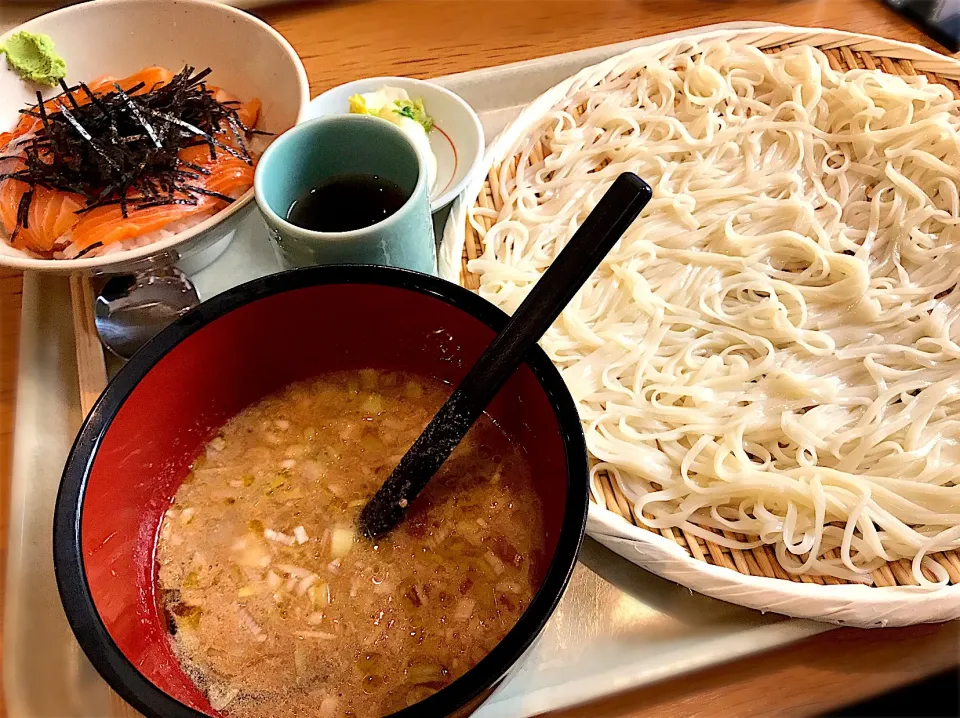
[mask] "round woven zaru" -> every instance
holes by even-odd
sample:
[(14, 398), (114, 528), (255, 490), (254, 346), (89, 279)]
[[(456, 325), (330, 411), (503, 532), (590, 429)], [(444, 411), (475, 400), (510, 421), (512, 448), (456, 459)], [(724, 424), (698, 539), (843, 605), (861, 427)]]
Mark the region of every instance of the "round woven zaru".
[[(751, 44), (766, 52), (775, 53), (799, 43), (822, 49), (834, 70), (867, 69), (902, 75), (925, 75), (930, 82), (944, 84), (960, 100), (960, 62), (917, 46), (864, 35), (825, 30), (778, 26), (738, 31), (718, 31), (671, 40), (670, 44), (689, 42), (694, 39), (723, 38)], [(731, 549), (669, 527), (656, 532), (682, 548), (693, 559), (749, 576), (820, 585), (840, 585), (847, 582), (829, 576), (791, 575), (777, 561), (771, 545), (748, 550)], [(467, 204), (497, 210), (503, 205), (497, 188), (504, 173), (508, 182), (516, 172), (519, 156), (497, 157), (507, 149), (506, 143), (495, 141), (488, 152), (489, 172), (474, 196), (469, 190), (465, 195)], [(594, 503), (638, 528), (645, 529), (616, 482), (604, 475), (599, 479), (600, 495), (590, 494)], [(458, 222), (464, 233), (460, 280), (462, 285), (473, 290), (479, 289), (479, 278), (468, 270), (468, 261), (477, 258), (483, 251), (482, 239), (466, 219), (462, 206), (450, 220)], [(909, 560), (888, 562), (872, 573), (876, 587), (917, 586)], [(951, 586), (960, 585), (960, 556), (957, 551), (929, 555), (946, 570)], [(666, 559), (646, 557), (637, 561), (664, 575), (687, 582), (665, 570), (658, 570)], [(562, 83), (535, 102), (540, 113), (547, 108), (551, 92), (564, 90)], [(543, 146), (539, 141), (528, 157), (532, 164), (543, 160)], [(793, 609), (784, 612), (821, 618), (830, 618), (819, 613)], [(885, 619), (859, 621), (855, 618), (849, 622), (864, 625), (883, 625)], [(760, 607), (756, 602), (738, 600), (738, 596), (727, 594), (723, 598)], [(663, 46), (658, 44), (632, 51), (653, 53)], [(493, 220), (482, 216), (480, 220), (488, 230)], [(743, 535), (727, 532), (729, 538), (746, 539)], [(905, 620), (891, 619), (895, 623), (911, 623), (908, 615)], [(599, 70), (591, 79), (595, 82), (603, 77)], [(552, 104), (566, 95), (553, 94)], [(576, 76), (575, 80), (589, 74), (589, 68)], [(925, 575), (931, 580), (937, 579), (924, 567)], [(937, 620), (919, 616), (915, 620)], [(575, 86), (579, 88), (588, 84), (588, 80)], [(515, 124), (525, 122), (522, 114)], [(510, 133), (509, 126), (500, 139)], [(873, 592), (867, 586), (856, 587)], [(939, 612), (939, 618), (951, 617)]]

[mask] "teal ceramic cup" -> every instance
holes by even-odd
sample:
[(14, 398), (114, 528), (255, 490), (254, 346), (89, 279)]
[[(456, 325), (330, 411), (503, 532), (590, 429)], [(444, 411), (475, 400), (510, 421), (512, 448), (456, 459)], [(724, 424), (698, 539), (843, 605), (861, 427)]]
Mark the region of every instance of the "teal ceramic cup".
[[(435, 275), (437, 271), (436, 250), (429, 204), (429, 187), (425, 168), (413, 143), (391, 123), (375, 117), (359, 115), (342, 115), (314, 119), (296, 126), (277, 138), (262, 156), (256, 169), (254, 184), (257, 204), (267, 224), (280, 262), (289, 268), (328, 264), (373, 264), (404, 268)], [(407, 200), (395, 213), (371, 226), (344, 232), (326, 232), (306, 230), (284, 219), (292, 203), (325, 180), (338, 176), (356, 174), (376, 175), (395, 183), (407, 194)]]

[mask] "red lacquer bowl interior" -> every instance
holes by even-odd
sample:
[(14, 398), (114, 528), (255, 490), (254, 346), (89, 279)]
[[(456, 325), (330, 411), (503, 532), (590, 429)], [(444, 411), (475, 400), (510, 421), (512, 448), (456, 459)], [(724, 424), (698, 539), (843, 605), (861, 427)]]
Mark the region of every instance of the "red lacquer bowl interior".
[[(269, 292), (225, 311), (207, 308), (181, 326), (181, 339), (160, 341), (159, 357), (137, 357), (125, 371), (139, 376), (116, 379), (133, 384), (125, 390), (111, 387), (88, 422), (101, 422), (99, 447), (94, 439), (86, 457), (82, 433), (63, 479), (83, 481), (70, 473), (84, 472), (86, 481), (80, 492), (79, 539), (83, 576), (100, 622), (121, 655), (160, 691), (195, 710), (213, 716), (217, 714), (182, 671), (172, 651), (155, 591), (154, 549), (160, 521), (189, 466), (218, 428), (247, 405), (291, 382), (334, 370), (369, 367), (402, 369), (456, 383), (496, 334), (485, 322), (439, 296), (403, 286), (360, 282), (316, 284)], [(500, 392), (488, 411), (529, 456), (544, 509), (546, 556), (555, 556), (567, 512), (570, 434), (554, 401), (529, 365), (524, 365)], [(61, 569), (63, 547), (58, 544), (58, 578), (69, 618), (88, 655), (91, 636), (82, 636), (64, 591), (65, 572)], [(57, 521), (63, 525), (68, 509), (60, 498)], [(55, 532), (60, 543), (62, 525)]]

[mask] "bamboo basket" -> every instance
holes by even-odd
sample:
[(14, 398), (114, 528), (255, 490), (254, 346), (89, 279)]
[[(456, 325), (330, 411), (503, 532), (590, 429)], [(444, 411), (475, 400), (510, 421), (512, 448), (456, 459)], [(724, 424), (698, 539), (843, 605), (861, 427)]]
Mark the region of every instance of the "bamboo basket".
[[(898, 625), (960, 617), (960, 551), (930, 555), (947, 572), (951, 586), (932, 593), (920, 590), (907, 560), (890, 562), (873, 572), (874, 587), (850, 584), (829, 576), (790, 575), (780, 566), (770, 545), (748, 550), (731, 549), (675, 529), (649, 530), (642, 525), (617, 483), (607, 476), (600, 477), (598, 493), (591, 489), (589, 532), (604, 544), (650, 570), (706, 593), (755, 608), (854, 625)], [(902, 75), (925, 75), (930, 81), (946, 85), (960, 99), (960, 62), (921, 47), (865, 35), (818, 29), (776, 26), (747, 30), (726, 30), (686, 36), (637, 49), (580, 72), (536, 99), (491, 145), (484, 160), (489, 172), (468, 188), (453, 212), (444, 238), (448, 266), (440, 268), (448, 277), (459, 272), (460, 284), (475, 291), (479, 288), (479, 278), (468, 270), (468, 262), (483, 253), (482, 239), (466, 219), (466, 206), (477, 206), (499, 210), (502, 205), (497, 188), (503, 174), (514, 175), (520, 156), (503, 156), (528, 125), (574, 90), (594, 84), (614, 71), (620, 58), (652, 57), (677, 44), (715, 38), (749, 42), (765, 52), (775, 52), (802, 43), (822, 49), (834, 70), (867, 69)], [(532, 163), (543, 159), (543, 149), (538, 142), (529, 158)], [(726, 533), (729, 538), (746, 538), (736, 533)], [(926, 604), (925, 609), (915, 609), (918, 603)], [(492, 221), (483, 218), (487, 229)], [(935, 578), (924, 568), (927, 578)]]

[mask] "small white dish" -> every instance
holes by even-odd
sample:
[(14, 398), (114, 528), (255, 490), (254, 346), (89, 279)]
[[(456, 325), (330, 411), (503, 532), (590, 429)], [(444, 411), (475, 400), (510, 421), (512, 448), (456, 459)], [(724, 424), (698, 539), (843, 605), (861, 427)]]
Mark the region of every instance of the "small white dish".
[(429, 134), (430, 145), (437, 159), (437, 176), (430, 193), (431, 211), (435, 212), (452, 202), (460, 193), (481, 163), (484, 147), (483, 129), (476, 113), (470, 105), (456, 94), (431, 82), (405, 77), (378, 77), (357, 80), (333, 88), (312, 99), (306, 111), (306, 119), (324, 116), (349, 113), (349, 96), (375, 91), (385, 86), (397, 87), (405, 90), (412, 99), (422, 99), (427, 112), (434, 120), (434, 127)]
[[(263, 103), (260, 129), (279, 134), (303, 119), (309, 99), (308, 81), (302, 63), (291, 45), (269, 25), (245, 12), (223, 4), (198, 0), (96, 0), (66, 7), (41, 16), (0, 35), (0, 43), (19, 30), (51, 35), (57, 51), (67, 61), (67, 82), (89, 81), (107, 74), (122, 78), (149, 66), (160, 65), (176, 72), (188, 64), (199, 69), (212, 67), (211, 82), (246, 100), (257, 96)], [(59, 273), (76, 272), (103, 274), (135, 271), (186, 260), (193, 269), (213, 260), (226, 246), (253, 197), (253, 189), (213, 216), (188, 229), (147, 245), (96, 257), (62, 260), (32, 258), (0, 240), (0, 266)], [(59, 93), (60, 89), (40, 88), (24, 81), (8, 68), (5, 58), (0, 61), (0, 132), (12, 129), (19, 117), (18, 110), (36, 102), (36, 89), (42, 89), (45, 98)]]

